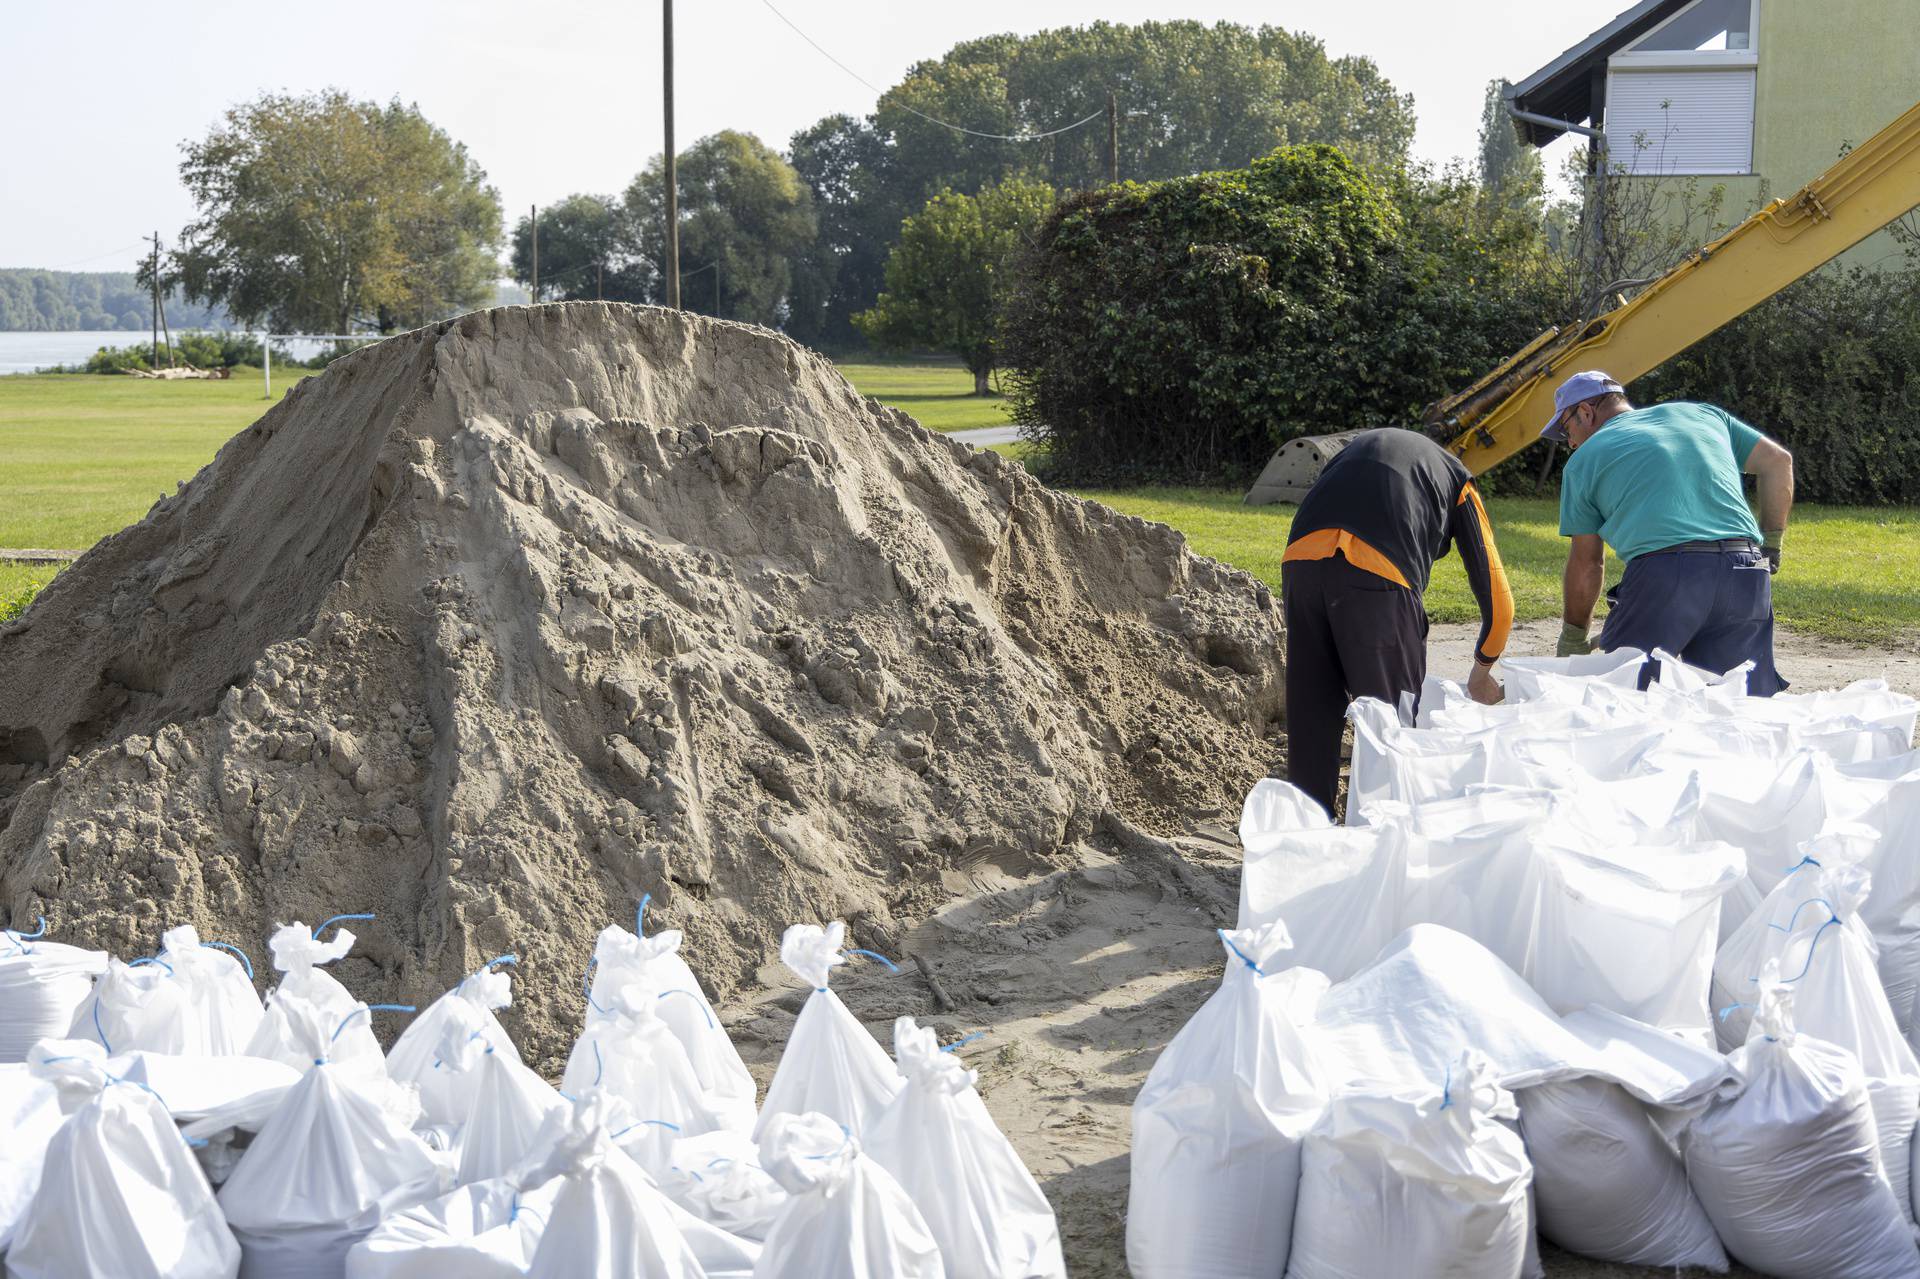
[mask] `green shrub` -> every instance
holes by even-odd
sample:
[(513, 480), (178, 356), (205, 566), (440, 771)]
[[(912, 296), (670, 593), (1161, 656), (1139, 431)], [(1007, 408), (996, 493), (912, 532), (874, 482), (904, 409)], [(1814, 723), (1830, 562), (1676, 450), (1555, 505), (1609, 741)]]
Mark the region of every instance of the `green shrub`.
[(1636, 404), (1688, 398), (1717, 404), (1788, 446), (1794, 453), (1797, 498), (1811, 502), (1857, 504), (1920, 504), (1920, 270), (1878, 272), (1855, 269), (1830, 271), (1805, 279), (1637, 381), (1629, 389)]
[(1280, 444), (1299, 435), (1359, 427), (1415, 423), (1421, 406), (1473, 378), (1533, 334), (1542, 308), (1526, 291), (1527, 272), (1510, 268), (1507, 224), (1473, 212), (1470, 186), (1411, 176), (1375, 183), (1329, 146), (1282, 147), (1246, 170), (1101, 189), (1067, 201), (1044, 227), (1001, 314), (1012, 414), (1046, 447), (1050, 470), (1077, 482), (1143, 479), (1244, 483)]

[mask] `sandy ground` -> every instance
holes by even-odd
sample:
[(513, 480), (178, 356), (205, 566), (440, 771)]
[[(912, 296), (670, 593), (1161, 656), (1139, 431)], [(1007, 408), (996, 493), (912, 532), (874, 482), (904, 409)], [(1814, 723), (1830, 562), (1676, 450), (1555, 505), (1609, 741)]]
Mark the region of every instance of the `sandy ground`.
[[(1005, 859), (981, 861), (949, 886), (968, 894), (899, 941), (899, 950), (924, 960), (952, 1005), (948, 1009), (904, 953), (899, 976), (869, 964), (838, 970), (834, 986), (885, 1045), (891, 1041), (891, 1019), (905, 1012), (938, 1026), (945, 1038), (983, 1030), (984, 1037), (960, 1050), (977, 1072), (990, 1109), (1038, 1176), (1059, 1213), (1074, 1276), (1124, 1276), (1124, 1228), (1128, 1189), (1129, 1107), (1157, 1055), (1217, 985), (1222, 955), (1213, 930), (1234, 916), (1239, 858), (1232, 812), (1194, 813), (1188, 834), (1157, 849), (1124, 849), (1102, 839), (1078, 849), (1078, 864), (1066, 869)], [(1805, 637), (1782, 636), (1778, 661), (1803, 692), (1884, 674), (1897, 688), (1920, 695), (1920, 650), (1859, 650)], [(722, 1014), (764, 1085), (806, 991), (775, 963), (758, 974), (768, 990), (730, 1005)], [(1677, 1273), (1595, 1262), (1542, 1246), (1551, 1279), (1669, 1279)], [(1436, 672), (1464, 671), (1475, 627), (1435, 627), (1429, 655)], [(1512, 653), (1550, 653), (1558, 626), (1539, 622), (1518, 629)], [(1191, 871), (1177, 875), (1165, 855), (1176, 849)], [(1157, 855), (1167, 873), (1144, 872)]]

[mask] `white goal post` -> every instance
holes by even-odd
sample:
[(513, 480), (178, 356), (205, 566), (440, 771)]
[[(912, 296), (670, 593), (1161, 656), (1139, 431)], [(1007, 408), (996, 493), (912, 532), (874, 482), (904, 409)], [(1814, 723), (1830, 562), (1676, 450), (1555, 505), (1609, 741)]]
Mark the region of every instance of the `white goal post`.
[(356, 341), (370, 343), (381, 341), (388, 335), (376, 334), (318, 334), (296, 333), (277, 334), (267, 333), (261, 335), (263, 355), (264, 398), (271, 400), (271, 342), (277, 338), (302, 341)]

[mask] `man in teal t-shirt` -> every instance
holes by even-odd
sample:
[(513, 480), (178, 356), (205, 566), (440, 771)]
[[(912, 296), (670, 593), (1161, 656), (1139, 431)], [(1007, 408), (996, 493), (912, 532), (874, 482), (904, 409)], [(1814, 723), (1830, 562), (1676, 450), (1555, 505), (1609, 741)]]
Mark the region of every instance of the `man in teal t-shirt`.
[[(1681, 401), (1634, 410), (1619, 383), (1604, 373), (1588, 372), (1572, 375), (1556, 393), (1556, 414), (1541, 436), (1567, 443), (1572, 451), (1562, 478), (1560, 532), (1572, 539), (1564, 582), (1564, 616), (1560, 655), (1590, 651), (1589, 628), (1603, 578), (1606, 545), (1628, 564), (1625, 575), (1609, 595), (1611, 606), (1598, 648), (1662, 649), (1690, 664), (1722, 673), (1750, 659), (1748, 690), (1767, 697), (1787, 687), (1774, 667), (1771, 574), (1777, 571), (1794, 489), (1789, 451), (1718, 407)], [(1747, 505), (1741, 474), (1757, 476), (1759, 519)]]

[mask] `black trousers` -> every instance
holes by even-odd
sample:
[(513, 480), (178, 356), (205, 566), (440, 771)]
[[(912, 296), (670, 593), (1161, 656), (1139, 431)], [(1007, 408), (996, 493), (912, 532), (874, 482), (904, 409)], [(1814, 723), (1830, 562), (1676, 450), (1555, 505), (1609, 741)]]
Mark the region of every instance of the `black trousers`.
[(1403, 691), (1417, 696), (1425, 677), (1427, 621), (1421, 600), (1413, 591), (1357, 568), (1339, 557), (1282, 564), (1282, 606), (1287, 635), (1286, 702), (1288, 780), (1333, 813), (1339, 782), (1341, 740), (1348, 706), (1357, 697), (1374, 697), (1395, 705)]

